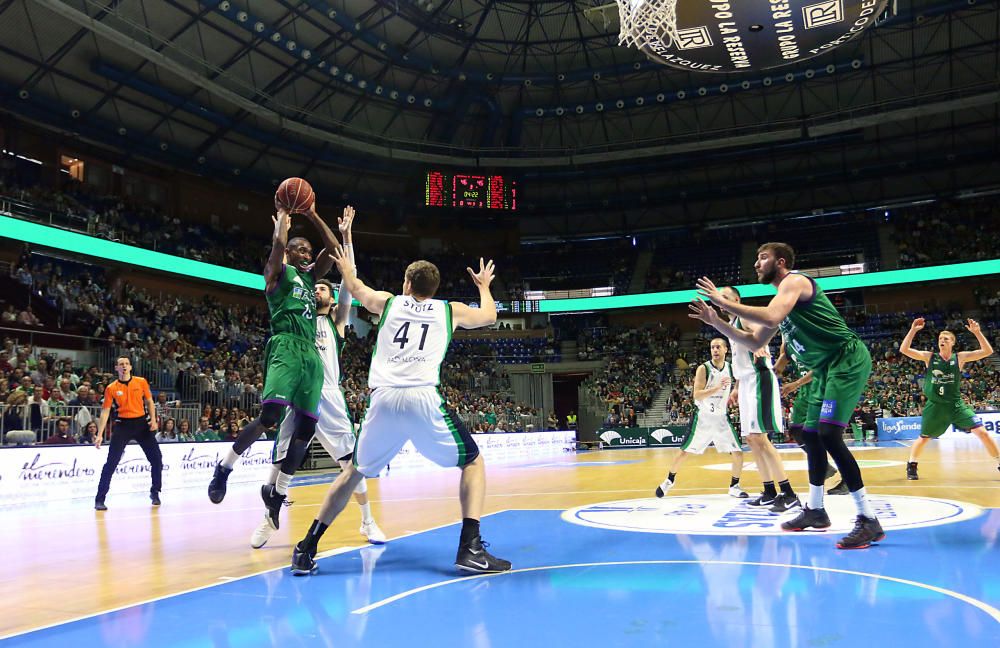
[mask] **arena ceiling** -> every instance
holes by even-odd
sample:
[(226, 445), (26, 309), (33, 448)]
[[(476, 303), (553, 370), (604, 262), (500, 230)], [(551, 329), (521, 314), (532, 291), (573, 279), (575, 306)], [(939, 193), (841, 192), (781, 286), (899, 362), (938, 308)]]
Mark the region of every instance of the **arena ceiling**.
[(597, 0), (560, 1), (484, 0), (156, 0), (0, 0), (0, 93), (6, 110), (124, 151), (202, 170), (272, 180), (306, 171), (347, 192), (394, 197), (392, 175), (436, 164), (516, 171), (554, 192), (561, 208), (580, 209), (567, 198), (586, 186), (596, 207), (614, 205), (618, 195), (649, 201), (681, 189), (715, 195), (748, 184), (776, 188), (793, 168), (816, 177), (821, 171), (916, 159), (933, 150), (944, 156), (996, 156), (1000, 15), (996, 3), (983, 0), (898, 0), (895, 16), (830, 53), (778, 70), (723, 75), (688, 72), (652, 63), (635, 50), (617, 46), (618, 10)]

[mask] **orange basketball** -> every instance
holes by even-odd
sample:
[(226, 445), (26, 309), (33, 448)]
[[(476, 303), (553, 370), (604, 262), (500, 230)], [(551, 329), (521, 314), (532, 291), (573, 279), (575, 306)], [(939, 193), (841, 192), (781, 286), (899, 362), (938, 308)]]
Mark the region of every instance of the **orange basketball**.
[(284, 207), (292, 213), (299, 213), (308, 211), (314, 203), (315, 195), (311, 185), (304, 179), (293, 177), (284, 180), (279, 186), (275, 195), (275, 202), (276, 206)]

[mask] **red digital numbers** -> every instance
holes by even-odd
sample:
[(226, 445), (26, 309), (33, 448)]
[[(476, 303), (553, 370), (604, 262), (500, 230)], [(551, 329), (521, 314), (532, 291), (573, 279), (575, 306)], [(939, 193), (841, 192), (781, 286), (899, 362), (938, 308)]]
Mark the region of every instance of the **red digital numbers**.
[(503, 210), (516, 211), (517, 196), (516, 183), (500, 175), (491, 176), (437, 171), (429, 171), (426, 176), (424, 205), (430, 207), (446, 207)]

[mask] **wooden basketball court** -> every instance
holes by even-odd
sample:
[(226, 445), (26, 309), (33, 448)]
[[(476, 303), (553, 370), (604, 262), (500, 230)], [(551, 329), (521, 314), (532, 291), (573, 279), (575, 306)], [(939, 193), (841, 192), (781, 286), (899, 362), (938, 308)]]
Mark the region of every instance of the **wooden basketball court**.
[[(327, 489), (327, 482), (294, 487), (289, 495), (294, 504), (283, 511), (283, 526), (263, 549), (253, 551), (247, 542), (263, 513), (256, 487), (234, 486), (222, 505), (212, 505), (203, 491), (193, 489), (164, 491), (162, 507), (154, 510), (142, 496), (110, 494), (107, 513), (94, 512), (89, 498), (3, 510), (6, 529), (0, 595), (8, 612), (0, 617), (0, 639), (200, 588), (207, 588), (278, 568), (287, 576), (292, 544), (305, 533)], [(605, 502), (651, 498), (675, 450), (644, 450), (591, 451), (518, 465), (489, 468), (487, 512), (562, 510)], [(981, 507), (977, 530), (958, 550), (992, 554), (993, 580), (997, 576), (1000, 526), (1000, 472), (973, 438), (931, 444), (920, 463), (921, 481), (906, 481), (905, 470), (908, 448), (898, 442), (857, 451), (870, 494), (943, 498)], [(458, 471), (395, 473), (369, 482), (375, 517), (390, 539), (382, 561), (393, 553), (394, 540), (460, 521), (457, 497)], [(685, 464), (669, 497), (723, 495), (729, 486), (728, 456), (709, 451)], [(353, 501), (324, 537), (320, 552), (362, 546), (359, 510)], [(512, 561), (516, 569), (531, 562), (523, 546), (504, 540), (503, 517), (490, 515), (483, 520), (483, 538), (494, 543), (491, 551)], [(436, 545), (444, 558), (426, 558), (441, 580), (459, 576), (448, 562), (457, 542), (457, 527)], [(791, 449), (781, 452), (796, 490), (805, 491), (804, 453)], [(893, 552), (893, 546), (920, 530), (887, 530), (888, 537), (880, 547), (852, 553), (859, 559)], [(821, 535), (815, 549), (836, 559), (845, 554), (834, 549), (837, 534), (811, 534), (810, 541)], [(748, 452), (742, 485), (749, 493), (759, 492), (760, 482)], [(583, 562), (568, 544), (559, 559), (567, 563)], [(993, 606), (1000, 605), (996, 588), (985, 588)], [(780, 542), (795, 542), (806, 534), (779, 536)], [(303, 475), (299, 481), (322, 481), (322, 477)], [(18, 637), (28, 643), (36, 634)], [(635, 534), (618, 533), (636, 542)], [(201, 592), (210, 598), (215, 588)]]

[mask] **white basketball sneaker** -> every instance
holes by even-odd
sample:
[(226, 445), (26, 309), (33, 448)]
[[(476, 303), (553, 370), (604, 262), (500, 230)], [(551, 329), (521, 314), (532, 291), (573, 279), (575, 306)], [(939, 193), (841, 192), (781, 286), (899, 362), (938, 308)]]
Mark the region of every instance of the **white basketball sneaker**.
[(743, 499), (743, 498), (747, 498), (750, 496), (744, 491), (743, 491), (739, 485), (734, 485), (729, 488), (728, 493), (731, 497)]
[(369, 543), (378, 545), (386, 543), (386, 537), (382, 530), (378, 526), (376, 522), (373, 519), (366, 522), (364, 520), (360, 529), (360, 533), (366, 537)]
[(253, 548), (257, 549), (264, 546), (277, 529), (272, 523), (269, 515), (265, 514), (263, 522), (256, 528), (251, 537), (250, 543)]
[(673, 486), (673, 482), (669, 479), (667, 479), (657, 487), (655, 493), (656, 497), (661, 498), (665, 496)]

